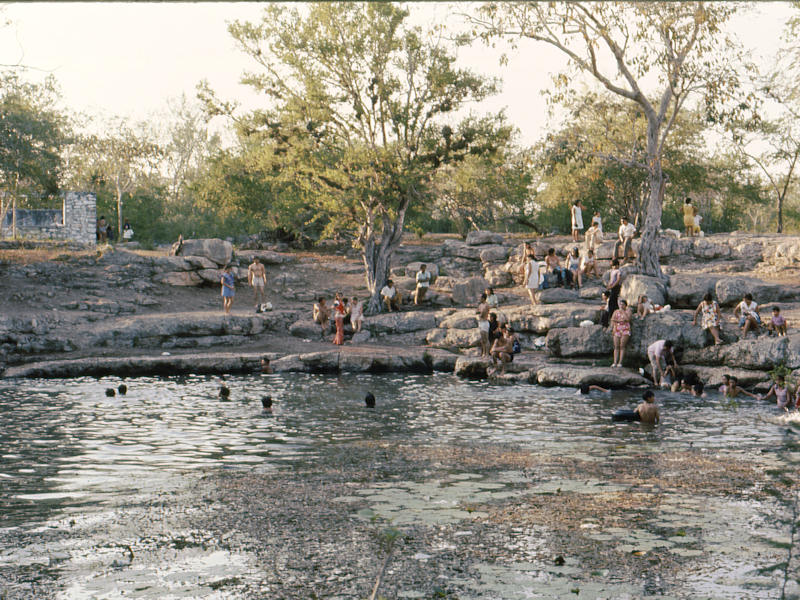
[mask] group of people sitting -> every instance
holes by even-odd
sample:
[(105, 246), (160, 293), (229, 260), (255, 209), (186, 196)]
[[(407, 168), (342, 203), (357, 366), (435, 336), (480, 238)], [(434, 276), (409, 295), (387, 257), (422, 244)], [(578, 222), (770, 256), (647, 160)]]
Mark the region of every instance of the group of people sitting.
[(575, 247), (562, 262), (556, 255), (554, 248), (549, 248), (542, 262), (537, 259), (533, 246), (528, 242), (524, 242), (523, 253), (524, 270), (523, 277), (523, 285), (527, 290), (532, 304), (536, 304), (535, 291), (555, 287), (567, 287), (579, 290), (583, 284), (584, 278), (593, 277), (599, 277), (594, 251), (590, 249), (582, 257), (579, 248)]
[[(426, 296), (429, 287), (433, 278), (431, 273), (427, 269), (427, 264), (421, 264), (415, 277), (416, 283), (413, 299), (414, 305), (418, 306), (422, 304)], [(384, 306), (388, 312), (399, 311), (403, 303), (402, 293), (395, 287), (393, 280), (388, 279), (385, 286), (380, 291), (381, 299)]]

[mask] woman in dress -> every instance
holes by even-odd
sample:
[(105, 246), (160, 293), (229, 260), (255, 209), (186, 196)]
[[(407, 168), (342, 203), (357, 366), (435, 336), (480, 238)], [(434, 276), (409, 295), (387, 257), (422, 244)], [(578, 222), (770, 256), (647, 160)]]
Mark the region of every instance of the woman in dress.
[(716, 345), (722, 344), (720, 332), (721, 314), (717, 302), (713, 300), (711, 292), (705, 294), (703, 300), (698, 306), (694, 314), (692, 324), (696, 326), (698, 314), (701, 316), (701, 327), (705, 330), (710, 331), (714, 339)]
[(343, 345), (344, 341), (344, 319), (346, 311), (346, 305), (341, 298), (337, 298), (337, 300), (334, 304), (334, 318), (336, 333), (332, 343), (338, 345)]
[(582, 216), (583, 205), (581, 204), (580, 200), (575, 200), (571, 209), (572, 238), (574, 242), (578, 242), (581, 232), (584, 228)]
[(221, 285), (221, 295), (223, 299), (223, 308), (225, 314), (230, 314), (233, 299), (235, 294), (235, 279), (231, 271), (231, 266), (226, 266), (223, 270), (220, 281)]
[(535, 259), (535, 254), (532, 252), (526, 256), (524, 279), (525, 283), (524, 284), (528, 292), (532, 305), (536, 305), (535, 292), (540, 287), (541, 281), (541, 264)]
[(619, 308), (615, 310), (611, 317), (613, 345), (613, 362), (612, 367), (621, 367), (625, 356), (626, 348), (630, 338), (631, 332), (631, 327), (630, 322), (632, 316), (626, 301), (623, 299), (619, 301)]
[(690, 237), (694, 235), (694, 229), (695, 225), (694, 220), (695, 210), (692, 204), (691, 198), (687, 197), (683, 206), (683, 219), (686, 235)]

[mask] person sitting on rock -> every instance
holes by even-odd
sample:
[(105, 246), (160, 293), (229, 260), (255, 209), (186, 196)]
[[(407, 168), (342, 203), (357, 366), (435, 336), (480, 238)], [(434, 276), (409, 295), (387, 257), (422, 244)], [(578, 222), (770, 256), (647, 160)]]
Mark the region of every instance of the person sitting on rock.
[(585, 235), (585, 243), (587, 250), (595, 251), (602, 241), (602, 231), (597, 221), (593, 219), (592, 223)]
[(565, 273), (569, 273), (573, 283), (573, 287), (580, 289), (582, 285), (581, 260), (579, 249), (575, 246), (571, 253), (565, 258)]
[(501, 337), (502, 333), (499, 322), (497, 313), (493, 312), (490, 312), (489, 317), (489, 333), (490, 349), (494, 342), (494, 341)]
[(779, 306), (774, 306), (772, 309), (772, 316), (770, 321), (766, 326), (770, 333), (774, 333), (780, 336), (786, 336), (787, 328), (787, 323), (785, 319), (781, 314)]
[(750, 393), (742, 388), (738, 387), (738, 378), (734, 376), (729, 376), (729, 381), (724, 394), (728, 398), (736, 398), (740, 393), (748, 396), (755, 399), (760, 397), (756, 394)]
[(565, 274), (565, 270), (560, 266), (560, 262), (555, 253), (555, 248), (549, 248), (545, 260), (546, 271), (555, 274), (558, 286), (564, 286), (566, 277)]
[(749, 331), (754, 331), (758, 333), (761, 323), (758, 306), (753, 299), (752, 294), (746, 293), (744, 299), (734, 308), (734, 315), (739, 318), (739, 326), (743, 332), (742, 339), (746, 338)]
[(655, 309), (653, 303), (649, 301), (646, 295), (641, 295), (638, 302), (637, 309), (637, 315), (642, 319), (648, 315), (655, 312)]
[[(632, 241), (636, 232), (635, 226), (629, 222), (627, 217), (623, 216), (620, 220), (621, 224), (618, 231), (618, 239), (615, 243), (613, 255), (613, 258), (620, 258), (623, 260), (627, 260), (632, 257)], [(622, 256), (619, 255), (620, 247), (622, 250)]]
[(791, 403), (793, 399), (791, 387), (787, 386), (783, 375), (778, 375), (774, 384), (770, 388), (768, 392), (763, 397), (764, 401), (775, 395), (777, 407), (785, 411), (791, 410), (795, 406)]
[(481, 357), (488, 357), (490, 348), (489, 339), (490, 332), (489, 307), (486, 301), (486, 294), (482, 294), (477, 308), (478, 324), (479, 336), (480, 334)]
[(711, 293), (707, 292), (704, 296), (703, 300), (697, 308), (694, 314), (692, 325), (696, 325), (698, 313), (701, 315), (701, 325), (704, 330), (710, 331), (714, 339), (715, 345), (722, 345), (720, 330), (721, 316), (719, 307), (716, 301), (714, 301)]
[(330, 310), (326, 303), (325, 298), (320, 296), (317, 301), (313, 306), (312, 318), (314, 322), (320, 325), (321, 329), (321, 333), (324, 337), (326, 333), (329, 325), (330, 314)]
[(589, 249), (585, 255), (581, 259), (581, 265), (582, 279), (591, 277), (589, 276), (599, 277), (599, 274), (597, 270), (596, 263), (595, 254), (593, 249)]
[(389, 279), (384, 287), (381, 289), (380, 294), (383, 302), (389, 312), (393, 312), (395, 310), (399, 310), (402, 302), (401, 294), (394, 285), (393, 281)]
[(423, 302), (431, 280), (432, 276), (430, 272), (426, 270), (426, 264), (420, 264), (420, 269), (416, 275), (416, 286), (414, 298), (414, 304), (419, 305)]
[(505, 373), (506, 364), (511, 363), (514, 355), (513, 348), (514, 340), (513, 331), (508, 328), (502, 330), (502, 336), (496, 340), (490, 351), (493, 362), (496, 366), (498, 359), (501, 363), (501, 373)]
[(643, 393), (643, 402), (638, 405), (633, 411), (639, 415), (639, 419), (642, 423), (653, 424), (658, 424), (660, 420), (660, 414), (657, 406), (655, 403), (655, 396), (653, 390), (648, 390)]

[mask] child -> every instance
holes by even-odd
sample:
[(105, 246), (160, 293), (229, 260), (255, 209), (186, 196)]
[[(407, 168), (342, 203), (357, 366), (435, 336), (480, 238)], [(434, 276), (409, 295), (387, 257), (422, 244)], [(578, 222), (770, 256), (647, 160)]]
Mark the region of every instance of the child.
[(773, 394), (776, 398), (777, 407), (786, 411), (792, 408), (791, 389), (786, 385), (784, 376), (778, 375), (775, 382), (765, 396), (762, 398), (766, 400)]
[(639, 301), (637, 308), (637, 313), (639, 317), (643, 319), (647, 315), (655, 312), (654, 305), (648, 299), (646, 295), (641, 295)]
[(728, 398), (735, 398), (741, 393), (755, 399), (759, 399), (760, 397), (743, 389), (738, 387), (738, 378), (734, 376), (729, 376), (728, 382), (725, 392), (725, 396)]
[(596, 265), (596, 261), (594, 251), (595, 250), (589, 249), (585, 255), (581, 259), (581, 264), (582, 276), (588, 278), (592, 273), (595, 277), (599, 277)]
[(753, 299), (752, 294), (747, 293), (739, 304), (734, 308), (734, 315), (739, 318), (739, 326), (743, 332), (742, 339), (746, 338), (748, 331), (753, 330), (757, 335), (761, 322), (758, 305)]
[(662, 388), (671, 390), (674, 382), (679, 379), (674, 365), (668, 365), (665, 369), (660, 384)]
[(363, 302), (359, 301), (357, 297), (352, 297), (350, 320), (354, 333), (360, 332), (361, 330), (363, 319)]
[(638, 405), (634, 412), (638, 414), (641, 422), (651, 424), (657, 424), (660, 420), (660, 416), (658, 408), (655, 403), (655, 398), (653, 390), (648, 390), (643, 393), (643, 402)]
[(582, 383), (578, 393), (582, 395), (589, 395), (593, 391), (597, 391), (606, 394), (610, 393), (610, 390), (604, 388), (596, 385), (590, 384)]
[(266, 413), (272, 413), (272, 406), (273, 402), (271, 396), (264, 396), (261, 400), (263, 412)]
[(730, 384), (730, 375), (726, 374), (725, 373), (722, 377), (723, 382), (721, 386), (719, 387), (719, 391), (722, 395), (727, 396), (727, 390)]
[(772, 308), (772, 317), (770, 321), (767, 325), (767, 329), (769, 329), (771, 333), (773, 332), (780, 336), (786, 336), (787, 327), (785, 318), (780, 313), (780, 308), (776, 306)]

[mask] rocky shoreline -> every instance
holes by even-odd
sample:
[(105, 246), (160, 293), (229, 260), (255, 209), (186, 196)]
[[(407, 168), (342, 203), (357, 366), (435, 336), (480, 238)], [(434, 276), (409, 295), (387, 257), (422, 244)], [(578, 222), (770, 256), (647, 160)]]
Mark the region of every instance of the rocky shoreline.
[[(2, 377), (130, 376), (258, 371), (261, 356), (270, 356), (275, 372), (446, 372), (469, 378), (489, 378), (490, 362), (477, 356), (479, 341), (474, 305), (483, 288), (493, 285), (501, 301), (500, 310), (519, 335), (523, 349), (505, 375), (490, 375), (496, 383), (528, 382), (543, 385), (578, 385), (590, 383), (614, 387), (646, 385), (638, 369), (647, 364), (646, 346), (655, 339), (671, 339), (683, 349), (682, 367), (713, 386), (732, 368), (744, 384), (765, 387), (775, 366), (800, 370), (800, 284), (765, 279), (800, 267), (800, 237), (733, 235), (688, 239), (661, 238), (667, 280), (644, 277), (626, 268), (621, 296), (631, 301), (642, 294), (673, 309), (634, 319), (625, 370), (610, 369), (611, 338), (599, 325), (585, 326), (587, 321), (597, 322), (601, 282), (593, 279), (580, 290), (557, 288), (538, 292), (538, 304), (532, 307), (519, 289), (519, 242), (491, 232), (472, 232), (465, 241), (450, 239), (434, 245), (403, 244), (391, 273), (407, 298), (414, 286), (413, 273), (423, 261), (435, 277), (426, 307), (366, 317), (362, 331), (343, 347), (331, 348), (309, 316), (310, 300), (335, 289), (362, 294), (359, 262), (339, 254), (321, 260), (263, 248), (236, 253), (230, 243), (219, 240), (187, 240), (173, 257), (106, 248), (97, 256), (79, 256), (25, 265), (0, 264), (5, 279), (25, 283), (44, 279), (48, 292), (16, 294), (43, 307), (0, 316), (0, 368)], [(246, 266), (254, 256), (266, 263), (271, 289), (282, 297), (272, 312), (256, 314), (239, 310), (228, 316), (213, 309), (220, 266), (234, 263), (239, 280), (246, 279)], [(789, 336), (741, 340), (729, 310), (747, 292), (752, 293), (765, 314), (777, 302), (790, 325)], [(691, 324), (693, 310), (706, 292), (712, 292), (725, 312), (722, 346), (712, 347), (705, 331)], [(561, 239), (537, 240), (538, 251), (554, 246), (562, 254), (575, 245)], [(604, 242), (597, 254), (602, 262), (609, 256), (613, 242)], [(169, 299), (185, 310), (170, 310)], [(56, 287), (63, 277), (64, 291)]]

